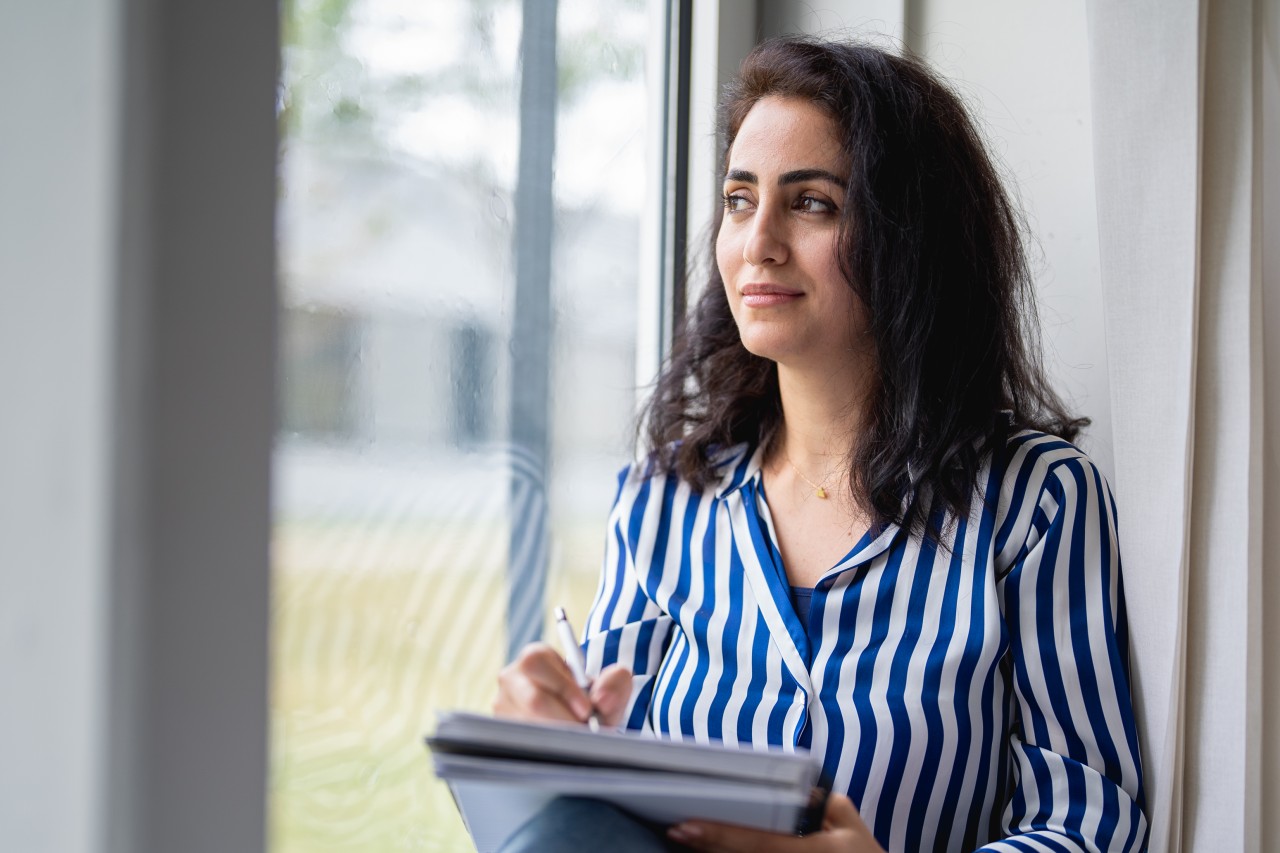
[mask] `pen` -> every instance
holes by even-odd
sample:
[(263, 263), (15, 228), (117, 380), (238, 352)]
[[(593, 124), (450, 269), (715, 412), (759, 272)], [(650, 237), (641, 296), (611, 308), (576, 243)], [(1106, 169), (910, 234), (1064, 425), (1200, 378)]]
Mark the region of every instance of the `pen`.
[[(556, 620), (557, 630), (567, 663), (579, 687), (589, 693), (591, 684), (586, 673), (583, 655), (573, 630), (562, 607), (556, 607), (554, 611)], [(591, 731), (598, 731), (600, 726), (594, 707), (588, 719), (588, 725)]]

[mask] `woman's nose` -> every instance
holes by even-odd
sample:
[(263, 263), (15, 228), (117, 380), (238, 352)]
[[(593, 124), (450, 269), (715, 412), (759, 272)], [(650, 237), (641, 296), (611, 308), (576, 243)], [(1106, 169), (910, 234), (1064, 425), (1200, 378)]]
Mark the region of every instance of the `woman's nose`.
[(746, 241), (743, 248), (743, 259), (752, 266), (760, 266), (785, 263), (788, 255), (785, 236), (782, 231), (781, 224), (774, 215), (760, 210), (752, 219)]

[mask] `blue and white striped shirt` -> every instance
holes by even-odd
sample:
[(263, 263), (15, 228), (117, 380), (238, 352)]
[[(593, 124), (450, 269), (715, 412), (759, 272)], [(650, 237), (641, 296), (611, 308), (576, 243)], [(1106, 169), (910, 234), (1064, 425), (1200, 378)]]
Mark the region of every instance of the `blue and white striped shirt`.
[(890, 524), (871, 530), (814, 587), (808, 632), (794, 611), (762, 487), (760, 450), (738, 445), (720, 459), (721, 480), (700, 491), (676, 477), (633, 466), (623, 472), (610, 522), (606, 562), (583, 642), (591, 672), (618, 661), (635, 673), (626, 726), (695, 740), (811, 749), (836, 790), (847, 792), (886, 850), (1138, 850), (1146, 844), (1141, 772), (1129, 684), (1128, 649), (1114, 506), (1103, 476), (1080, 450), (1059, 438), (1027, 431), (1013, 436), (986, 464), (970, 514), (945, 528), (942, 547)]

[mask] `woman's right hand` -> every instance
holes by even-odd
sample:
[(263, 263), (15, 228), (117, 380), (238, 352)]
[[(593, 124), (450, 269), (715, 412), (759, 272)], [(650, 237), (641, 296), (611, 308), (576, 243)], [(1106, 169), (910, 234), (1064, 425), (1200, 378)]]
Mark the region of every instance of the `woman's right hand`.
[(577, 685), (568, 666), (561, 656), (547, 644), (538, 642), (527, 645), (515, 660), (500, 671), (498, 694), (493, 706), (494, 716), (528, 720), (587, 722), (593, 709), (602, 725), (615, 727), (620, 726), (631, 691), (632, 673), (624, 667), (616, 664), (605, 668), (593, 682), (589, 695)]

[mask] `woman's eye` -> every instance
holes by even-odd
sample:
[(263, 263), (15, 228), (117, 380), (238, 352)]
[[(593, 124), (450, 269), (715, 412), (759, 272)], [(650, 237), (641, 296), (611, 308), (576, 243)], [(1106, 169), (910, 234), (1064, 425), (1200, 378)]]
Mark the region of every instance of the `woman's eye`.
[(737, 212), (747, 209), (749, 204), (749, 200), (743, 196), (735, 194), (725, 194), (723, 197), (725, 210), (730, 213)]
[(800, 210), (807, 213), (815, 213), (822, 214), (835, 212), (836, 209), (834, 204), (830, 202), (811, 195), (806, 195), (798, 198), (796, 202), (796, 207)]

